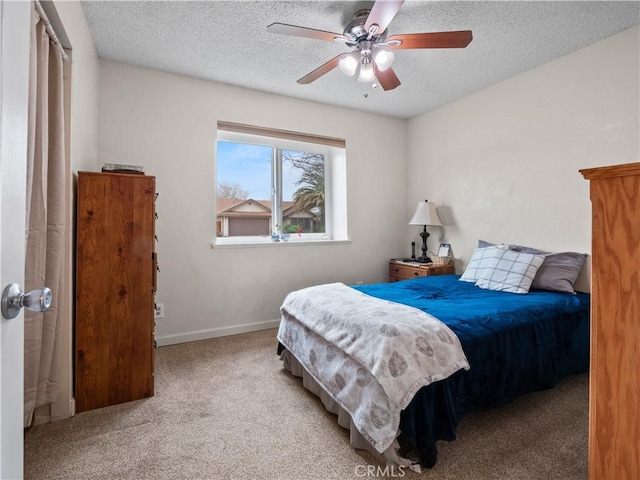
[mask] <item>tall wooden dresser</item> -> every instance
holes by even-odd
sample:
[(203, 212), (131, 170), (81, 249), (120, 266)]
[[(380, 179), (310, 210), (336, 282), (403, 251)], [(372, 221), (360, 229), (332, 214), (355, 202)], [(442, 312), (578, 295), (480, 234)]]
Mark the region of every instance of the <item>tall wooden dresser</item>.
[(154, 300), (156, 271), (155, 254), (155, 177), (137, 174), (78, 172), (77, 212), (75, 352), (75, 388), (76, 408), (78, 412), (153, 396), (154, 391)]
[(590, 196), (592, 204), (592, 290), (589, 431), (589, 479), (594, 480), (640, 480), (640, 163), (627, 164), (579, 170), (590, 183)]

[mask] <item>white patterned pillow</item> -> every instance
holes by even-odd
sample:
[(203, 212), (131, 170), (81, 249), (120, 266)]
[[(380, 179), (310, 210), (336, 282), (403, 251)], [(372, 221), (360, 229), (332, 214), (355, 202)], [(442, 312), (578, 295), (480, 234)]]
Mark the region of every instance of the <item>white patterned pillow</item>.
[(544, 261), (544, 255), (517, 252), (494, 247), (483, 248), (475, 274), (477, 278), (475, 285), (481, 288), (522, 294), (528, 293), (536, 273)]
[(493, 258), (493, 253), (492, 249), (498, 248), (494, 244), (489, 246), (479, 247), (475, 249), (469, 262), (465, 270), (459, 280), (470, 282), (476, 282), (480, 277), (480, 275), (485, 268), (490, 259)]

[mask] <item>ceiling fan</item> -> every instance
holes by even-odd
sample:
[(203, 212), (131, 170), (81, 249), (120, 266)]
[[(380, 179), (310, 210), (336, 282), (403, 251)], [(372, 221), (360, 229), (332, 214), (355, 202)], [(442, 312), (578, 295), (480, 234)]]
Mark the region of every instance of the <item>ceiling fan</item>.
[(405, 49), (438, 48), (464, 48), (472, 41), (472, 34), (471, 30), (428, 33), (398, 34), (387, 37), (387, 27), (399, 10), (405, 0), (377, 0), (370, 10), (358, 10), (345, 28), (342, 34), (281, 23), (273, 23), (267, 27), (268, 32), (343, 43), (352, 48), (351, 52), (341, 53), (297, 81), (301, 84), (309, 84), (338, 66), (346, 75), (353, 76), (358, 72), (358, 81), (368, 83), (377, 80), (384, 90), (391, 90), (400, 85), (400, 81), (391, 67), (394, 57), (392, 50)]

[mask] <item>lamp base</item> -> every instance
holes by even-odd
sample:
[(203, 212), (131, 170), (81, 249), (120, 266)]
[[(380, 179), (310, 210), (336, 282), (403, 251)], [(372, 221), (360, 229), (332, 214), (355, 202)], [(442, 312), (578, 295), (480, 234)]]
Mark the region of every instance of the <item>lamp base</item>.
[(422, 255), (418, 258), (416, 260), (417, 262), (422, 263), (432, 263), (431, 259), (427, 256), (427, 240), (430, 234), (426, 231), (426, 225), (424, 225), (423, 230), (420, 234), (421, 237), (423, 241), (423, 244), (421, 248), (422, 252)]

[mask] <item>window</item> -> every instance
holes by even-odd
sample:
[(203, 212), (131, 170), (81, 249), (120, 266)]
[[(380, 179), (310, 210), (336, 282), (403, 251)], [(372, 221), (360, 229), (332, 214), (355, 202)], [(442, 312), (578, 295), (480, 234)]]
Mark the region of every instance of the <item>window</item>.
[(270, 243), (275, 240), (307, 241), (346, 240), (346, 211), (345, 142), (339, 139), (223, 122), (219, 122), (216, 153), (216, 244)]

